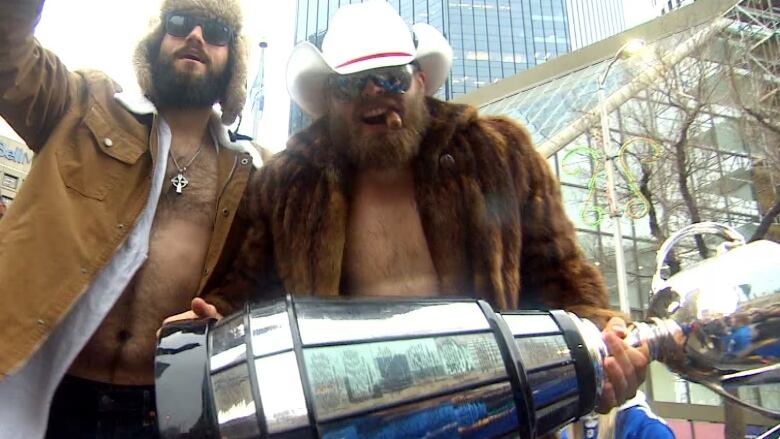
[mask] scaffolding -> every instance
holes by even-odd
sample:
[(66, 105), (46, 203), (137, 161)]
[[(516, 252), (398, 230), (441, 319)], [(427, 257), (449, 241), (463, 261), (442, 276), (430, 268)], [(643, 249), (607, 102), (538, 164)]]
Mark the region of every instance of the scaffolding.
[[(776, 145), (762, 151), (763, 156), (755, 168), (756, 191), (761, 212), (765, 216), (780, 195), (780, 0), (743, 0), (736, 4), (725, 16), (732, 22), (721, 34), (725, 47), (726, 62), (731, 66), (731, 87), (734, 91), (735, 100), (746, 116), (762, 127), (763, 142), (768, 145)], [(780, 228), (776, 223), (774, 229)]]

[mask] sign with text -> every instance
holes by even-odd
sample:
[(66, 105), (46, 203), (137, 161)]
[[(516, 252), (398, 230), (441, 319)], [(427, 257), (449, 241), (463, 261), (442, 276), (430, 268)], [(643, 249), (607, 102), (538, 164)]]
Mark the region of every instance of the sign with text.
[(4, 159), (22, 165), (27, 165), (31, 163), (32, 155), (26, 148), (14, 145), (4, 139), (0, 139), (0, 159)]

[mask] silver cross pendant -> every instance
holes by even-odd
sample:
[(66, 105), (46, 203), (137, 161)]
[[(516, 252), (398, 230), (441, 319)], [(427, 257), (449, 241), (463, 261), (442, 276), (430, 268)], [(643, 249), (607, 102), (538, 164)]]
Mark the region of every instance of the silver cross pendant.
[(180, 172), (178, 175), (174, 176), (171, 180), (171, 182), (176, 189), (177, 194), (181, 194), (183, 189), (187, 186), (189, 182), (188, 181), (186, 177)]

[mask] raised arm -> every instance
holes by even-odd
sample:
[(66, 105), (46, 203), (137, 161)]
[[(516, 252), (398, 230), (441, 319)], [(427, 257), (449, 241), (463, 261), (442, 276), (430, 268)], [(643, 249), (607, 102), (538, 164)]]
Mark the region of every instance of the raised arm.
[(8, 122), (34, 152), (38, 152), (45, 142), (56, 124), (64, 114), (78, 91), (78, 76), (68, 71), (62, 62), (52, 53), (43, 48), (33, 35), (33, 31), (39, 20), (44, 0), (0, 0), (0, 116)]

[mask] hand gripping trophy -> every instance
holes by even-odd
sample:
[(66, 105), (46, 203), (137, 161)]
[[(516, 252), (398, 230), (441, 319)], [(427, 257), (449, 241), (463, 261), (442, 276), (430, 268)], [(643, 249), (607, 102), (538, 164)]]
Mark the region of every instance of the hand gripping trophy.
[[(600, 395), (603, 376), (602, 362), (608, 353), (594, 324), (564, 311), (518, 311), (495, 313), (486, 302), (472, 299), (354, 299), (330, 300), (287, 297), (271, 303), (249, 304), (244, 311), (221, 320), (179, 322), (163, 327), (156, 355), (157, 408), (160, 431), (163, 437), (293, 438), (534, 437), (546, 434), (592, 411)], [(685, 228), (667, 240), (659, 250), (647, 320), (633, 325), (629, 339), (632, 344), (648, 343), (652, 358), (687, 380), (697, 382), (742, 405), (779, 420), (780, 412), (746, 403), (727, 391), (736, 387), (780, 382), (780, 244), (762, 240), (748, 244), (735, 229), (714, 223), (698, 223)], [(665, 279), (660, 275), (667, 255), (681, 239), (698, 234), (716, 234), (726, 239), (718, 254)]]

